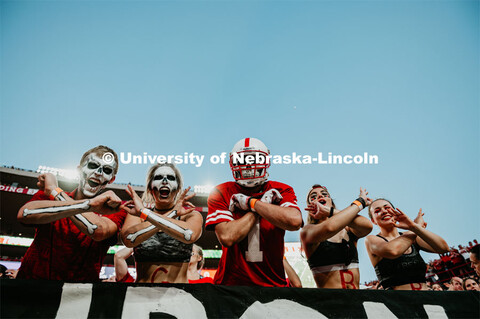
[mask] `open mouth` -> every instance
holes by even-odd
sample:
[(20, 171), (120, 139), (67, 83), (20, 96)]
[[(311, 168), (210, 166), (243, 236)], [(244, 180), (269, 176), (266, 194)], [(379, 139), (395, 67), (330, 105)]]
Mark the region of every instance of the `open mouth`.
[(165, 187), (163, 187), (159, 189), (159, 194), (161, 198), (168, 198), (171, 192), (169, 188)]
[(324, 199), (320, 199), (319, 202), (320, 203), (323, 205), (327, 204), (326, 203), (326, 200)]
[(87, 180), (87, 181), (90, 186), (90, 187), (94, 188), (100, 185), (101, 184), (97, 181), (91, 179)]
[(380, 219), (385, 220), (389, 220), (393, 217), (389, 214), (386, 214)]

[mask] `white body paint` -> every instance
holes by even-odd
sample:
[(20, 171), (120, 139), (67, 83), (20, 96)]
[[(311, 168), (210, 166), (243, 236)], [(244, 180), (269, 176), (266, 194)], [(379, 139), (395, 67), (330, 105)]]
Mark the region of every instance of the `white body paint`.
[[(137, 237), (152, 230), (156, 228), (156, 226), (155, 225), (151, 225), (148, 227), (143, 229), (136, 232), (132, 234), (127, 235), (126, 239), (127, 238), (131, 243), (134, 243)], [(176, 217), (176, 209), (169, 214), (168, 213), (167, 217), (172, 218)]]
[(176, 231), (180, 233), (184, 236), (185, 240), (189, 241), (190, 240), (193, 233), (193, 231), (189, 229), (186, 229), (160, 217), (151, 211), (145, 208), (145, 212), (149, 217), (157, 222), (162, 225)]
[(137, 237), (142, 235), (143, 234), (148, 232), (156, 228), (156, 226), (152, 225), (149, 226), (134, 233), (127, 235), (126, 238), (132, 243), (134, 243)]
[[(85, 225), (87, 229), (88, 233), (92, 235), (98, 227), (97, 225), (90, 223), (90, 221), (80, 214), (76, 214), (78, 215), (74, 215), (74, 217)], [(66, 200), (62, 195), (61, 193), (54, 197), (57, 198), (58, 198), (59, 201), (66, 201)]]
[(97, 225), (90, 223), (90, 221), (82, 215), (80, 214), (78, 214), (74, 216), (74, 217), (84, 224), (87, 228), (88, 233), (91, 235), (93, 234), (98, 227)]
[(86, 211), (90, 208), (89, 201), (90, 200), (87, 200), (81, 203), (63, 206), (53, 207), (49, 207), (34, 209), (24, 209), (23, 216), (25, 217), (29, 215), (35, 214), (46, 213), (57, 213), (75, 209), (81, 209)]
[[(106, 187), (106, 184), (111, 181), (114, 176), (114, 170), (116, 166), (116, 162), (114, 161), (110, 163), (105, 162), (102, 158), (97, 155), (93, 153), (88, 156), (88, 158), (80, 169), (80, 181), (79, 185), (81, 190), (86, 197), (93, 197), (97, 195), (100, 191)], [(98, 184), (97, 186), (93, 187), (87, 182), (90, 180)], [(111, 172), (107, 174), (104, 169)], [(89, 167), (94, 166), (96, 167)]]

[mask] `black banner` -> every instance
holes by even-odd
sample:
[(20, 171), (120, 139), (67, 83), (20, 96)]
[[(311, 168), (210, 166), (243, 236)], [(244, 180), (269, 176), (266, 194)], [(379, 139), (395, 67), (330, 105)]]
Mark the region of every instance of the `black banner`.
[(205, 284), (190, 285), (186, 284), (135, 284), (113, 283), (77, 284), (49, 281), (11, 280), (1, 279), (1, 318), (166, 318), (287, 318), (291, 319), (312, 318), (480, 318), (480, 293), (471, 291), (463, 292), (355, 290), (338, 290), (307, 288), (230, 287)]

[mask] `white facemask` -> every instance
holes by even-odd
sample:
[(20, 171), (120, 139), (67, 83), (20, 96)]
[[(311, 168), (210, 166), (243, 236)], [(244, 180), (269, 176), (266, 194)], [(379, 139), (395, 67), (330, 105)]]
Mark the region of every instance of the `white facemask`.
[(80, 169), (80, 188), (83, 193), (86, 197), (93, 197), (97, 195), (101, 190), (105, 188), (108, 183), (113, 179), (114, 175), (114, 171), (116, 166), (116, 162), (107, 163), (100, 157), (93, 153), (88, 156), (88, 157), (84, 164)]
[(171, 167), (167, 166), (161, 166), (155, 170), (153, 178), (151, 184), (151, 189), (158, 190), (161, 198), (168, 198), (169, 195), (174, 192), (178, 189), (178, 181), (175, 172)]

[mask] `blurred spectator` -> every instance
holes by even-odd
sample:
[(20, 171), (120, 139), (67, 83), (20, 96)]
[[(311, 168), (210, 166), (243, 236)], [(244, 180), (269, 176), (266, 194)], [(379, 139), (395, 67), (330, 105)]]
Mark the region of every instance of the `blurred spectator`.
[(452, 277), (448, 286), (449, 286), (448, 292), (449, 291), (463, 291), (463, 281), (461, 278), (457, 277)]
[(189, 283), (193, 284), (194, 283), (209, 283), (213, 284), (213, 278), (209, 277), (204, 277), (200, 275), (200, 272), (203, 267), (205, 262), (204, 260), (203, 251), (201, 247), (193, 243), (192, 253), (188, 267), (187, 277)]
[(432, 290), (435, 291), (442, 291), (444, 290), (442, 286), (439, 284), (433, 284), (432, 286)]
[(477, 281), (473, 277), (469, 277), (464, 280), (463, 285), (464, 290), (469, 290), (480, 291), (479, 285)]
[(112, 281), (123, 282), (135, 282), (135, 280), (130, 274), (128, 270), (128, 265), (126, 261), (133, 253), (133, 248), (129, 248), (125, 247), (126, 248), (121, 249), (115, 253), (114, 258), (115, 275)]

